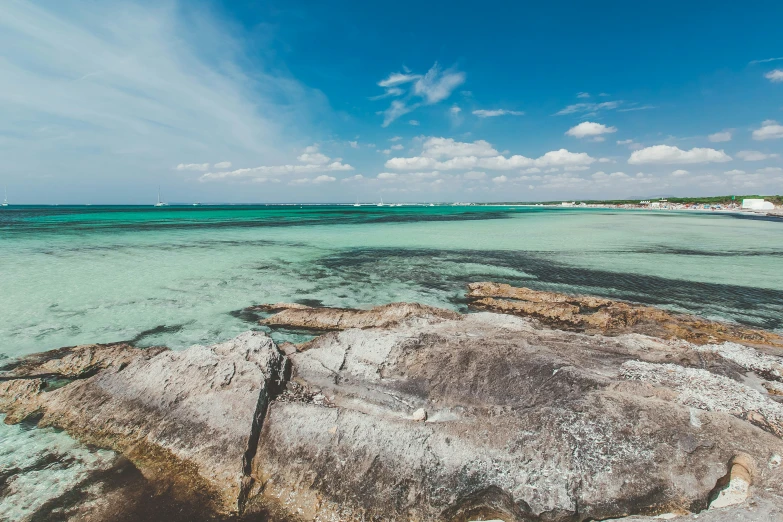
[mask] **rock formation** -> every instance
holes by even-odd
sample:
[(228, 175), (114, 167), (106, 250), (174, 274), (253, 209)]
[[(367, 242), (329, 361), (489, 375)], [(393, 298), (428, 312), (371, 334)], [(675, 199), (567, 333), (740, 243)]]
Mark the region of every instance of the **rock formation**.
[[(270, 399), (284, 385), (288, 368), (286, 358), (266, 335), (260, 332), (248, 332), (228, 342), (208, 347), (196, 346), (180, 352), (167, 351), (148, 353), (127, 346), (123, 358), (127, 364), (121, 367), (111, 366), (91, 377), (78, 380), (49, 392), (40, 379), (11, 378), (1, 383), (0, 392), (13, 395), (13, 400), (3, 400), (0, 404), (8, 415), (7, 420), (20, 420), (34, 411), (40, 414), (39, 426), (53, 426), (64, 429), (81, 440), (122, 452), (147, 475), (170, 475), (174, 487), (182, 490), (180, 496), (197, 498), (208, 507), (225, 512), (238, 511), (245, 499), (245, 492), (252, 486), (252, 479), (247, 472), (256, 448), (259, 430)], [(32, 376), (40, 372), (35, 367), (36, 355), (20, 365)], [(44, 360), (41, 367), (51, 371), (51, 360)], [(82, 373), (73, 365), (68, 365), (68, 372)]]
[(296, 328), (320, 331), (339, 330), (350, 328), (389, 327), (416, 319), (427, 321), (431, 321), (435, 319), (457, 319), (461, 316), (455, 312), (415, 303), (393, 303), (366, 310), (361, 310), (337, 308), (314, 308), (296, 304), (257, 305), (251, 309), (274, 312), (274, 315), (260, 321), (262, 325), (276, 327), (284, 326), (290, 328)]
[(634, 332), (667, 339), (672, 338), (682, 339), (696, 344), (717, 343), (729, 341), (753, 345), (783, 347), (783, 337), (774, 333), (733, 324), (710, 321), (686, 314), (677, 314), (653, 307), (590, 296), (578, 296), (513, 287), (509, 285), (488, 282), (470, 283), (467, 296), (473, 308), (482, 310), (534, 318), (551, 327), (611, 335)]
[[(79, 439), (121, 452), (151, 481), (166, 480), (178, 497), (204, 506), (204, 513), (241, 514), (242, 520), (396, 520), (566, 522), (609, 519), (650, 520), (657, 516), (715, 522), (783, 520), (783, 394), (783, 354), (776, 334), (715, 323), (627, 303), (538, 292), (484, 283), (469, 288), (474, 305), (510, 314), (483, 312), (464, 315), (419, 305), (393, 304), (366, 310), (314, 308), (298, 305), (268, 305), (264, 325), (329, 331), (302, 345), (284, 344), (284, 354), (265, 334), (253, 331), (212, 347), (195, 346), (181, 352), (140, 350), (127, 346), (101, 364), (100, 350), (67, 349), (59, 356), (32, 356), (0, 375), (0, 408), (9, 423), (39, 416), (39, 425), (61, 427)], [(71, 382), (52, 384), (66, 374)]]

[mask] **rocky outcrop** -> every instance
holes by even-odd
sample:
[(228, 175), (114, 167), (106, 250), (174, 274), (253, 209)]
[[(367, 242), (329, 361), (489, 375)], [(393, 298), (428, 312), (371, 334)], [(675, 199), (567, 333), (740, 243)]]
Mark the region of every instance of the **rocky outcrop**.
[(425, 321), (431, 321), (437, 319), (458, 319), (460, 315), (451, 311), (415, 303), (392, 303), (367, 310), (362, 310), (338, 308), (313, 308), (298, 304), (257, 305), (252, 309), (276, 312), (271, 316), (261, 320), (260, 324), (268, 326), (307, 329), (319, 331), (340, 330), (351, 328), (389, 327), (416, 320)]
[[(626, 334), (610, 337), (541, 329), (521, 318), (480, 312), (462, 318), (381, 329), (352, 329), (322, 335), (291, 356), (297, 393), (271, 405), (251, 470), (260, 488), (250, 505), (279, 513), (297, 513), (302, 520), (455, 520), (558, 521), (595, 520), (635, 515), (682, 514), (706, 510), (740, 455), (753, 471), (752, 486), (757, 501), (769, 502), (769, 513), (783, 513), (781, 498), (768, 492), (783, 489), (783, 470), (779, 463), (783, 442), (779, 436), (781, 407), (759, 385), (760, 376), (715, 351), (701, 350), (689, 343)], [(728, 507), (736, 517), (752, 508), (743, 503)]]
[(40, 415), (39, 426), (56, 426), (86, 442), (113, 449), (123, 453), (148, 476), (171, 482), (172, 487), (180, 489), (180, 497), (198, 498), (206, 508), (226, 512), (240, 510), (247, 491), (253, 486), (248, 467), (255, 453), (259, 430), (271, 398), (284, 384), (288, 367), (286, 358), (266, 335), (260, 332), (248, 332), (228, 342), (211, 346), (195, 346), (183, 351), (164, 351), (149, 357), (137, 354), (122, 367), (110, 367), (89, 378), (77, 380), (63, 387), (47, 392), (38, 379), (18, 379), (6, 381), (7, 390), (16, 392), (14, 401), (5, 400), (1, 405), (12, 421), (21, 420), (25, 413), (35, 410)]
[[(690, 343), (663, 326), (657, 331), (636, 305), (502, 287), (476, 290), (499, 296), (475, 298), (546, 306), (535, 318), (485, 312), (464, 315), (424, 306), (398, 303), (367, 310), (320, 309), (270, 304), (268, 325), (331, 331), (299, 346), (284, 344), (285, 355), (263, 332), (248, 332), (228, 342), (178, 351), (145, 351), (127, 347), (99, 364), (101, 350), (63, 351), (61, 356), (27, 358), (6, 371), (0, 384), (0, 409), (11, 423), (35, 416), (40, 426), (60, 427), (83, 441), (121, 452), (130, 462), (135, 513), (144, 507), (141, 496), (165, 490), (177, 506), (202, 506), (201, 520), (232, 516), (248, 520), (371, 520), (569, 522), (623, 518), (638, 520), (698, 514), (700, 520), (774, 520), (783, 516), (783, 405), (776, 391), (782, 387), (783, 361), (774, 343), (759, 349), (758, 338), (743, 342)], [(76, 518), (99, 520), (121, 501), (122, 491), (113, 490), (117, 500)], [(540, 328), (548, 313), (554, 318), (572, 317), (567, 330)], [(668, 334), (654, 337), (637, 333), (638, 326)], [(603, 312), (610, 319), (578, 318)]]
[(739, 325), (705, 320), (694, 316), (673, 313), (657, 308), (620, 301), (587, 296), (578, 296), (513, 287), (509, 285), (489, 282), (470, 283), (467, 295), (472, 307), (476, 309), (533, 318), (551, 327), (611, 335), (634, 332), (667, 339), (673, 338), (682, 339), (696, 344), (719, 343), (728, 341), (757, 346), (771, 346), (783, 349), (783, 337), (774, 333), (745, 327)]

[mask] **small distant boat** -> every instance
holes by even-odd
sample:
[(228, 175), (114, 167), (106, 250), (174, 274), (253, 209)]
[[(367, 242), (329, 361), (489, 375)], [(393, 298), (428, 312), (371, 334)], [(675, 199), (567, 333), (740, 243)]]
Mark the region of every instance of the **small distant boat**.
[(382, 198), (381, 196), (380, 201), (377, 205), (379, 207), (383, 207), (384, 205)]
[(5, 207), (9, 206), (7, 198), (7, 188), (8, 187), (4, 186), (4, 199), (1, 205), (0, 206)]
[(157, 203), (153, 206), (158, 207), (168, 206), (167, 203), (162, 202), (160, 196), (160, 185), (158, 191)]
[(430, 207), (434, 207), (435, 205), (431, 203), (429, 205)]
[(199, 206), (202, 204), (198, 202), (196, 202), (191, 205), (193, 206)]
[(359, 202), (358, 203), (358, 199), (357, 197), (356, 203), (352, 206), (356, 207), (360, 207), (361, 206)]

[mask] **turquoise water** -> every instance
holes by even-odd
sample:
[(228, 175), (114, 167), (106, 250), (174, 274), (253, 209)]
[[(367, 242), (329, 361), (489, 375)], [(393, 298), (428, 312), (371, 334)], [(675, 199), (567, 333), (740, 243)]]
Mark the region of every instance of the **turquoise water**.
[[(0, 211), (0, 358), (84, 343), (130, 340), (140, 346), (165, 345), (178, 349), (196, 343), (219, 342), (256, 326), (257, 317), (240, 312), (250, 304), (285, 301), (362, 308), (393, 301), (416, 301), (465, 311), (465, 283), (489, 279), (537, 288), (618, 297), (775, 329), (783, 329), (783, 221), (717, 214), (510, 207), (436, 207), (264, 206), (260, 207), (11, 207)], [(7, 486), (0, 494), (0, 521), (34, 517), (46, 504), (113, 462), (114, 453), (84, 446), (60, 431), (0, 424), (0, 475)], [(273, 336), (297, 339), (297, 334), (275, 332)]]
[(0, 211), (0, 354), (7, 357), (83, 343), (131, 340), (140, 346), (165, 345), (175, 348), (227, 339), (254, 326), (256, 318), (239, 312), (250, 304), (284, 301), (335, 306), (364, 307), (395, 301), (416, 301), (464, 311), (464, 285), (470, 281), (492, 280), (544, 289), (587, 293), (629, 299), (773, 329), (783, 329), (783, 220), (759, 219), (728, 214), (527, 207), (354, 207), (350, 206), (94, 207), (10, 207)]

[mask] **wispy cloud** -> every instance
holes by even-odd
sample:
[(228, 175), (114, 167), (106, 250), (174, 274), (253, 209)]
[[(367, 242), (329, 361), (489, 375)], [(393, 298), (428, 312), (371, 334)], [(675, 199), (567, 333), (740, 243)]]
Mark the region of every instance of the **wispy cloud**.
[(490, 110), (475, 110), (471, 113), (481, 118), (498, 117), (508, 115), (517, 116), (521, 116), (525, 114), (523, 111), (519, 111), (502, 109), (494, 109)]
[(593, 103), (578, 103), (569, 105), (556, 113), (556, 115), (566, 115), (579, 113), (596, 112), (604, 110), (611, 110), (616, 109), (624, 102), (620, 101), (607, 101), (609, 102)]
[[(402, 116), (411, 112), (423, 105), (431, 105), (436, 104), (450, 97), (453, 91), (465, 82), (465, 73), (453, 68), (443, 70), (436, 61), (426, 74), (421, 75), (408, 72), (402, 73), (392, 73), (385, 79), (378, 82), (378, 86), (385, 88), (385, 93), (372, 98), (376, 100), (384, 98), (405, 96), (399, 99), (393, 100), (390, 105), (385, 111), (381, 111), (384, 117), (382, 126), (386, 127)], [(410, 120), (410, 125), (417, 125), (416, 120)], [(407, 90), (403, 90), (400, 86), (405, 86)]]
[(759, 64), (763, 63), (767, 63), (775, 61), (783, 60), (783, 57), (778, 57), (774, 58), (769, 58), (765, 59), (755, 60), (749, 62), (749, 65)]
[[(272, 161), (284, 159), (283, 152), (302, 138), (298, 136), (313, 110), (325, 109), (324, 96), (284, 74), (266, 72), (261, 64), (254, 64), (252, 77), (244, 73), (240, 64), (247, 60), (233, 35), (238, 34), (203, 9), (182, 10), (172, 3), (98, 2), (85, 9), (80, 2), (66, 1), (39, 5), (29, 2), (8, 2), (0, 11), (0, 48), (13, 51), (0, 61), (0, 134), (5, 136), (4, 164), (25, 164), (28, 170), (55, 172), (67, 180), (104, 179), (109, 170), (114, 178), (154, 183), (182, 157), (203, 157), (206, 153), (248, 161), (261, 156)], [(70, 172), (68, 163), (79, 166)]]

